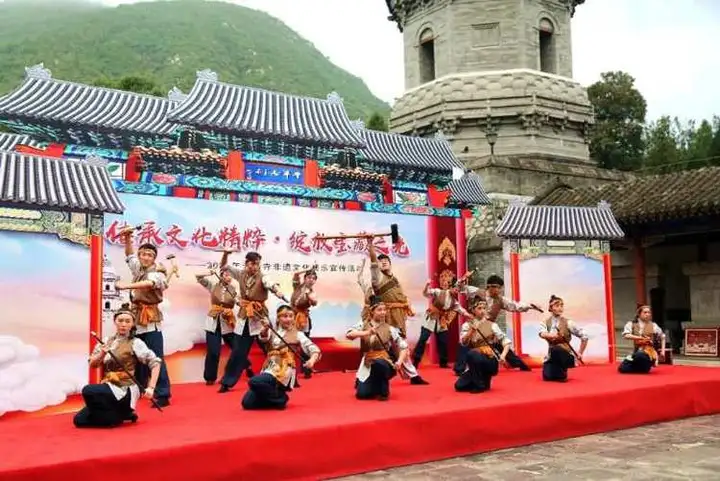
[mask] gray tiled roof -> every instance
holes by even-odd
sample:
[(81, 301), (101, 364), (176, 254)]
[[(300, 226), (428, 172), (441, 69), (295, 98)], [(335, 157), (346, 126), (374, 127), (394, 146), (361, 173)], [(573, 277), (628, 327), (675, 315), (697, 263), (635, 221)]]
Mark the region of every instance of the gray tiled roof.
[(83, 128), (100, 128), (119, 131), (153, 135), (168, 135), (174, 130), (175, 126), (166, 120), (167, 113), (176, 102), (170, 99), (52, 79), (52, 73), (40, 64), (26, 69), (26, 79), (19, 88), (0, 99), (0, 116), (40, 120), (46, 122), (55, 122), (79, 126)]
[(0, 203), (6, 207), (27, 208), (44, 208), (50, 210), (61, 210), (90, 213), (107, 213), (122, 214), (125, 209), (115, 190), (105, 160), (95, 157), (82, 160), (28, 156), (18, 153), (0, 152)]
[(601, 201), (597, 207), (577, 207), (530, 205), (512, 201), (502, 220), (496, 229), (496, 234), (502, 238), (539, 239), (566, 239), (605, 240), (620, 239), (625, 236), (607, 203)]
[(489, 205), (491, 202), (483, 187), (482, 182), (479, 176), (472, 172), (468, 172), (458, 179), (454, 180), (447, 185), (451, 192), (449, 199), (449, 203), (457, 204), (476, 205)]
[(18, 144), (29, 145), (33, 145), (34, 143), (30, 136), (5, 133), (0, 133), (0, 151), (13, 151)]
[(450, 171), (454, 168), (461, 167), (461, 164), (456, 158), (448, 142), (441, 135), (433, 139), (377, 131), (360, 128), (358, 130), (366, 144), (362, 151), (364, 157), (370, 161), (393, 165), (412, 167), (423, 170)]
[(253, 137), (268, 137), (291, 141), (302, 141), (337, 147), (360, 147), (364, 144), (347, 116), (342, 100), (337, 94), (330, 94), (326, 100), (299, 96), (219, 82), (216, 72), (206, 70), (197, 73), (197, 81), (185, 100), (169, 113), (168, 119), (180, 124), (231, 132)]

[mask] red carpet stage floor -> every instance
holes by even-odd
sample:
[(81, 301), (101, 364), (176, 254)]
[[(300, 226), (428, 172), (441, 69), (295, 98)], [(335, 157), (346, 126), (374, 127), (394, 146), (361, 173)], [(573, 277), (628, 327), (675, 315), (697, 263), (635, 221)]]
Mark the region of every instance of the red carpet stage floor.
[(494, 381), (492, 391), (480, 394), (454, 393), (452, 371), (424, 368), (423, 373), (432, 385), (414, 386), (394, 378), (389, 402), (354, 400), (352, 373), (323, 373), (303, 382), (292, 394), (288, 408), (281, 412), (246, 412), (239, 405), (244, 388), (223, 395), (215, 393), (217, 388), (196, 384), (173, 387), (173, 404), (160, 414), (143, 404), (139, 407), (140, 422), (111, 430), (78, 430), (73, 427), (71, 414), (0, 421), (0, 478), (4, 481), (50, 481), (98, 479), (105, 481), (126, 481), (129, 476), (161, 481), (203, 480), (315, 480), (576, 436), (631, 427), (643, 424), (720, 412), (720, 369), (673, 366), (662, 366), (649, 375), (617, 375), (614, 366), (589, 366), (571, 370), (569, 383), (561, 384), (541, 382), (539, 369), (528, 373), (502, 371)]

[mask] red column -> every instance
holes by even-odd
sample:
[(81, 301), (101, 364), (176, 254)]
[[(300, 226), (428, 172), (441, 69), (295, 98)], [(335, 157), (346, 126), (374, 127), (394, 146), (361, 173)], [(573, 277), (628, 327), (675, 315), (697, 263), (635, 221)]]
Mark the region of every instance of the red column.
[[(103, 259), (103, 239), (102, 235), (94, 234), (89, 235), (90, 255), (90, 294), (89, 331), (94, 332), (101, 337), (102, 335), (102, 281)], [(89, 368), (89, 383), (95, 384), (99, 383), (101, 376), (101, 372), (99, 368)], [(92, 335), (88, 333), (89, 341), (89, 355), (95, 347), (96, 342)]]
[(317, 188), (320, 187), (320, 174), (319, 165), (317, 161), (310, 159), (306, 159), (304, 166), (304, 182), (305, 186), (309, 187), (313, 187)]
[[(512, 298), (515, 302), (520, 301), (520, 290), (519, 267), (519, 258), (518, 253), (510, 253), (510, 264), (511, 282)], [(513, 337), (513, 348), (518, 355), (522, 354), (521, 318), (519, 312), (513, 312), (512, 315)]]
[(172, 189), (172, 197), (188, 198), (197, 199), (197, 188), (177, 186)]
[(389, 204), (394, 204), (394, 190), (392, 185), (390, 181), (386, 178), (383, 182), (384, 203)]
[(139, 167), (142, 159), (138, 152), (134, 149), (130, 153), (127, 160), (126, 165), (124, 180), (131, 182), (140, 182), (141, 173)]
[(227, 157), (226, 178), (229, 180), (245, 180), (245, 165), (244, 160), (240, 151), (230, 151)]
[(616, 345), (615, 332), (614, 313), (613, 296), (612, 273), (612, 262), (610, 253), (603, 254), (603, 263), (606, 310), (606, 317), (608, 333), (608, 354), (610, 363), (616, 363)]
[(633, 253), (633, 260), (635, 279), (636, 301), (638, 305), (642, 305), (647, 304), (646, 272), (645, 249), (642, 243), (642, 239), (638, 236), (633, 237), (633, 245), (632, 249)]

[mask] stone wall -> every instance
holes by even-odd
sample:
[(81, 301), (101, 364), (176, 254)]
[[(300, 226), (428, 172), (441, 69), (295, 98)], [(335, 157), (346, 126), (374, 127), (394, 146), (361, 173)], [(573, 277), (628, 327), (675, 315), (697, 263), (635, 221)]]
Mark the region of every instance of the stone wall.
[(705, 263), (688, 263), (683, 266), (683, 272), (690, 277), (690, 303), (692, 315), (692, 323), (693, 327), (715, 327), (720, 326), (720, 262), (709, 262)]

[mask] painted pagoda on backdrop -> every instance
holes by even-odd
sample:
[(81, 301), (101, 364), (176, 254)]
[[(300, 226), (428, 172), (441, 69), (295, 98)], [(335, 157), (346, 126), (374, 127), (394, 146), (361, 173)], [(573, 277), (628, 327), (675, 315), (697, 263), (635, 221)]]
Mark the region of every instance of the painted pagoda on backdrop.
[(459, 217), (473, 207), (489, 203), (479, 176), (465, 173), (441, 131), (431, 139), (366, 130), (362, 121), (350, 121), (338, 93), (331, 93), (324, 100), (223, 83), (212, 70), (198, 71), (195, 85), (187, 95), (175, 87), (163, 98), (54, 79), (42, 64), (26, 68), (26, 80), (14, 91), (0, 99), (0, 125), (20, 135), (4, 142), (2, 148), (43, 156), (79, 158), (91, 154), (107, 159), (117, 191), (151, 194), (345, 208), (345, 203), (360, 203), (365, 210)]

